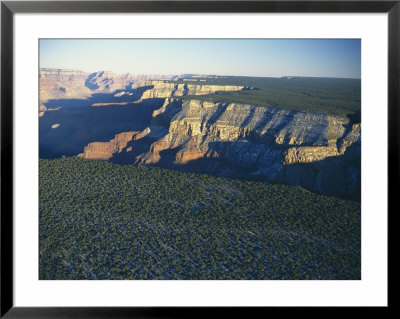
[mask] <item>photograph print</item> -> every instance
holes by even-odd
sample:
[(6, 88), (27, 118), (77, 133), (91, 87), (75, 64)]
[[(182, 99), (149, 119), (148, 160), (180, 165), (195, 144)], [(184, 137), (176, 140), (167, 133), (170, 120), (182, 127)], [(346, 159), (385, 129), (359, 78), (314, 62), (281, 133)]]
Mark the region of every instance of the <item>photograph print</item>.
[(39, 280), (361, 280), (361, 39), (39, 39), (39, 115)]

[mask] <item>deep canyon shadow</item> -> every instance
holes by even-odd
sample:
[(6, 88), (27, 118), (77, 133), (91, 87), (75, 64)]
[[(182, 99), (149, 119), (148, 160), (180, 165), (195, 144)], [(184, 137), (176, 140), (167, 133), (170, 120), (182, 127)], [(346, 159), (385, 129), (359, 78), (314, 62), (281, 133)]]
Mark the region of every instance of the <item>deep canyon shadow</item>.
[[(129, 131), (141, 131), (154, 124), (164, 127), (165, 131), (160, 131), (158, 137), (146, 136), (138, 140), (131, 140), (122, 151), (113, 155), (109, 161), (120, 164), (133, 164), (138, 155), (147, 153), (150, 149), (152, 143), (162, 138), (167, 132), (172, 117), (182, 109), (182, 101), (168, 104), (164, 112), (152, 119), (152, 112), (163, 105), (165, 99), (147, 99), (143, 101), (139, 100), (144, 90), (134, 90), (132, 94), (115, 97), (111, 94), (100, 93), (92, 95), (89, 99), (75, 100), (52, 100), (45, 104), (48, 109), (62, 107), (58, 110), (48, 111), (40, 118), (39, 135), (40, 141), (39, 152), (40, 158), (57, 158), (63, 156), (75, 156), (83, 152), (85, 146), (93, 142), (107, 142), (114, 138), (116, 134)], [(361, 152), (356, 146), (349, 147), (344, 156), (328, 158), (317, 162), (302, 164), (285, 165), (273, 179), (263, 176), (258, 176), (254, 174), (259, 168), (247, 161), (245, 165), (239, 161), (223, 155), (233, 146), (234, 142), (213, 142), (209, 144), (210, 149), (221, 155), (217, 158), (203, 158), (190, 161), (184, 164), (177, 164), (176, 159), (181, 147), (165, 150), (159, 152), (160, 160), (154, 166), (188, 172), (208, 174), (223, 177), (257, 180), (284, 184), (299, 185), (311, 191), (323, 194), (357, 201), (361, 201), (361, 160), (360, 156)], [(246, 138), (254, 143), (271, 145), (270, 135), (280, 130), (279, 125), (269, 136), (260, 136), (254, 133)], [(345, 136), (351, 129), (352, 124), (361, 122), (359, 114), (354, 114), (346, 128)], [(221, 111), (216, 113), (208, 122), (208, 126), (216, 122), (227, 107), (222, 104)], [(270, 119), (270, 116), (263, 116), (256, 125), (256, 131), (262, 129)], [(91, 107), (95, 103), (119, 103), (129, 102), (125, 105), (110, 105)], [(254, 115), (250, 113), (244, 124), (251, 121)], [(285, 122), (293, 120), (293, 115), (289, 113)], [(276, 146), (277, 151), (283, 147)]]
[(63, 156), (74, 156), (83, 152), (84, 147), (88, 144), (94, 142), (105, 142), (113, 139), (116, 134), (128, 131), (141, 131), (150, 125), (153, 111), (162, 105), (164, 99), (150, 99), (136, 103), (130, 103), (126, 105), (112, 105), (93, 107), (91, 105), (100, 101), (105, 104), (108, 97), (114, 102), (116, 101), (108, 96), (97, 96), (87, 100), (66, 100), (50, 101), (45, 107), (61, 107), (61, 109), (54, 111), (46, 111), (44, 115), (39, 119), (39, 156), (42, 158), (55, 158)]
[[(204, 158), (193, 160), (183, 164), (175, 163), (177, 153), (182, 149), (179, 147), (173, 149), (165, 150), (160, 152), (160, 162), (151, 165), (185, 172), (206, 174), (221, 177), (225, 177), (243, 180), (249, 180), (279, 184), (287, 184), (300, 186), (310, 191), (321, 194), (361, 202), (361, 157), (355, 154), (360, 154), (360, 150), (355, 146), (349, 147), (344, 156), (333, 157), (329, 157), (323, 160), (310, 163), (284, 165), (276, 176), (272, 180), (265, 176), (253, 174), (259, 169), (254, 165), (244, 165), (226, 156), (221, 156), (217, 158)], [(229, 149), (233, 143), (231, 142), (212, 142), (209, 148), (220, 151), (223, 155), (223, 150)]]

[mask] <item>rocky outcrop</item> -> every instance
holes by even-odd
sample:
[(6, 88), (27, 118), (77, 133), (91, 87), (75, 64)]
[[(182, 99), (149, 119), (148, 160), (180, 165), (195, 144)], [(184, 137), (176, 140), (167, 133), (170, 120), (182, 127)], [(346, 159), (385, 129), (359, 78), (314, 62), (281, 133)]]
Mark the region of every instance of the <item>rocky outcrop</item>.
[(104, 71), (101, 71), (90, 74), (85, 81), (85, 86), (89, 88), (92, 91), (99, 93), (104, 93), (113, 92), (117, 90), (131, 89), (134, 82), (134, 78), (132, 75), (128, 74), (121, 75), (117, 75), (111, 72)]
[[(361, 152), (361, 124), (356, 120), (351, 121), (332, 116), (277, 109), (261, 106), (243, 104), (201, 101), (199, 96), (224, 91), (236, 91), (250, 88), (241, 86), (204, 84), (199, 81), (184, 81), (172, 82), (146, 77), (140, 78), (126, 74), (121, 76), (108, 72), (85, 73), (80, 71), (52, 70), (47, 69), (40, 72), (40, 94), (39, 115), (51, 132), (49, 136), (61, 136), (67, 143), (73, 144), (68, 122), (55, 120), (50, 111), (59, 110), (59, 103), (44, 103), (47, 99), (84, 98), (96, 93), (109, 93), (93, 95), (100, 98), (84, 100), (91, 116), (97, 114), (107, 117), (111, 105), (126, 115), (115, 120), (113, 130), (85, 139), (74, 152), (87, 159), (99, 159), (141, 165), (154, 165), (176, 169), (207, 173), (230, 177), (249, 177), (271, 182), (300, 185), (312, 191), (359, 200), (361, 180), (360, 156)], [(82, 136), (77, 133), (73, 138), (78, 139)], [(121, 120), (125, 125), (118, 126)], [(109, 119), (103, 118), (108, 123)]]
[(185, 145), (185, 149), (177, 152), (176, 154), (174, 164), (186, 164), (192, 161), (203, 159), (209, 159), (218, 158), (219, 154), (215, 151), (207, 147), (207, 145), (203, 145), (195, 138), (189, 138)]
[(77, 156), (81, 157), (88, 159), (107, 160), (111, 158), (114, 154), (122, 152), (127, 146), (128, 142), (132, 141), (133, 139), (139, 132), (135, 131), (130, 132), (125, 132), (115, 135), (115, 138), (107, 142), (97, 142), (91, 143), (84, 148), (84, 152)]
[(135, 75), (127, 73), (122, 75), (118, 75), (112, 72), (106, 71), (101, 71), (90, 73), (74, 70), (55, 69), (41, 68), (39, 74), (40, 102), (45, 103), (50, 100), (63, 99), (85, 99), (96, 93), (112, 93), (115, 98), (131, 95), (133, 93), (128, 91), (149, 86), (152, 87), (144, 92), (141, 99), (158, 98), (166, 98), (175, 96), (196, 95), (212, 94), (218, 91), (235, 91), (243, 89), (243, 86), (225, 85), (212, 85), (202, 84), (167, 82), (169, 81), (179, 79), (179, 76), (173, 75)]
[(39, 76), (39, 90), (40, 102), (43, 103), (51, 99), (60, 99), (85, 98), (90, 96), (91, 92), (89, 88), (85, 86), (85, 82), (89, 74), (81, 71), (73, 70), (51, 69), (40, 69)]
[(327, 157), (344, 155), (348, 147), (352, 146), (354, 144), (360, 145), (361, 133), (361, 127), (360, 123), (351, 125), (351, 129), (349, 133), (341, 137), (343, 138), (329, 140), (328, 145), (329, 146), (295, 147), (289, 148), (285, 155), (284, 164), (305, 163), (310, 163), (323, 160), (327, 158)]
[(39, 106), (39, 117), (42, 117), (43, 116), (45, 111), (47, 110), (46, 106), (44, 106), (44, 105), (40, 103)]
[[(187, 89), (187, 95), (199, 95), (214, 94), (215, 92), (224, 91), (238, 91), (244, 89), (244, 86), (226, 85), (204, 85), (192, 84), (188, 84), (186, 85)], [(184, 95), (186, 94), (181, 94)], [(180, 95), (175, 95), (178, 96)]]
[[(192, 163), (200, 172), (217, 173), (228, 170), (227, 177), (235, 171), (241, 175), (261, 178), (267, 181), (303, 185), (314, 191), (337, 195), (334, 187), (332, 191), (322, 191), (321, 180), (333, 175), (343, 185), (359, 183), (360, 168), (353, 164), (358, 162), (361, 145), (361, 123), (350, 123), (346, 120), (326, 115), (313, 114), (240, 104), (228, 103), (216, 103), (193, 100), (180, 101), (169, 97), (162, 107), (153, 112), (153, 123), (168, 125), (168, 133), (150, 146), (149, 151), (136, 157), (135, 164), (158, 165), (183, 169)], [(346, 194), (341, 194), (353, 199), (357, 197), (358, 187), (351, 190), (345, 190)], [(343, 167), (345, 161), (353, 162), (350, 175)], [(167, 161), (162, 157), (173, 154), (171, 160)], [(290, 171), (299, 178), (285, 176)], [(333, 167), (338, 167), (336, 174), (332, 172)], [(292, 171), (296, 167), (297, 172)], [(340, 184), (336, 189), (340, 189)]]
[(141, 98), (143, 99), (156, 98), (164, 98), (171, 97), (177, 85), (173, 83), (168, 83), (160, 82), (156, 83), (152, 82), (150, 84), (154, 83), (153, 88), (146, 90), (143, 94)]
[(43, 103), (51, 99), (67, 99), (76, 98), (80, 99), (89, 97), (94, 93), (111, 93), (117, 90), (131, 89), (135, 78), (131, 74), (118, 75), (111, 72), (103, 71), (88, 73), (80, 71), (57, 69), (41, 69), (39, 74), (40, 96), (41, 103)]
[[(124, 132), (116, 134), (114, 138), (107, 142), (95, 142), (91, 143), (84, 147), (84, 152), (77, 155), (87, 159), (91, 159), (108, 160), (122, 153), (126, 154), (127, 153), (135, 151), (135, 142), (139, 142), (146, 137), (148, 137), (150, 141), (155, 141), (165, 134), (166, 132), (164, 128), (156, 126), (152, 126), (152, 128), (148, 127), (141, 131), (134, 131)], [(135, 159), (131, 156), (125, 156), (124, 159), (128, 158), (132, 161)]]
[(39, 117), (45, 116), (44, 115), (45, 113), (49, 111), (57, 111), (61, 109), (61, 107), (49, 108), (48, 108), (42, 104), (40, 104), (39, 107)]
[(108, 102), (104, 103), (94, 103), (90, 106), (94, 107), (109, 106), (123, 106), (134, 103), (135, 102)]
[(116, 93), (112, 96), (116, 97), (120, 97), (126, 95), (130, 96), (134, 94), (132, 92), (128, 92), (122, 91), (117, 93)]
[[(122, 91), (136, 88), (142, 86), (149, 80), (158, 79), (164, 79), (168, 80), (176, 78), (176, 76), (160, 75), (135, 75), (127, 73), (122, 75), (118, 75), (107, 71), (102, 71), (91, 73), (84, 72), (77, 70), (54, 69), (46, 68), (41, 68), (39, 74), (40, 102), (45, 103), (50, 100), (59, 99), (85, 99), (89, 97), (94, 93), (112, 93), (118, 90)], [(115, 97), (123, 96), (124, 94), (129, 95), (129, 92), (118, 92)]]
[(144, 83), (147, 85), (152, 85), (153, 87), (142, 94), (142, 99), (155, 98), (163, 98), (176, 97), (190, 95), (198, 95), (213, 94), (219, 91), (235, 91), (242, 90), (245, 86), (223, 85), (217, 85), (195, 84), (182, 84), (169, 82), (159, 81), (152, 81)]

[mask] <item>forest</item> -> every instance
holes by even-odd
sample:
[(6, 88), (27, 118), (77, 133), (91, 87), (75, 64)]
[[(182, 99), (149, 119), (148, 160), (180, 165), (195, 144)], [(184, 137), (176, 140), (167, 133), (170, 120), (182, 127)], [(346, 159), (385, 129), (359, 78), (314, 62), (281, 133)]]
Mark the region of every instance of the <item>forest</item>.
[(57, 159), (39, 159), (39, 280), (102, 279), (120, 280), (131, 279), (222, 280), (226, 279), (245, 280), (276, 279), (361, 279), (361, 212), (360, 203), (312, 193), (298, 186), (274, 185), (263, 182), (225, 178), (201, 174), (180, 172), (150, 166), (125, 166), (103, 161), (95, 161), (74, 157), (65, 157)]
[(215, 94), (196, 96), (187, 96), (181, 97), (187, 99), (199, 99), (217, 102), (229, 102), (264, 106), (281, 109), (337, 116), (349, 119), (356, 122), (360, 122), (361, 118), (361, 79), (355, 79), (324, 78), (302, 77), (288, 77), (278, 78), (226, 76), (228, 77), (204, 78), (201, 82), (175, 81), (169, 82), (179, 83), (205, 85), (241, 85), (246, 86), (244, 90), (229, 92), (217, 92)]

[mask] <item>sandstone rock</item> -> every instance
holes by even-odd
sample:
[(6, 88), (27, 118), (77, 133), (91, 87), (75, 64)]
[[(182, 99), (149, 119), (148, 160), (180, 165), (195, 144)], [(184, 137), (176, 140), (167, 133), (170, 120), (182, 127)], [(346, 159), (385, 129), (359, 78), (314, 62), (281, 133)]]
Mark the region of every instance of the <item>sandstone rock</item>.
[(156, 141), (166, 134), (165, 128), (158, 126), (154, 125), (146, 128), (142, 131), (138, 131), (122, 132), (116, 135), (113, 139), (108, 142), (94, 142), (89, 144), (84, 148), (84, 152), (77, 156), (82, 157), (88, 159), (97, 159), (106, 160), (110, 159), (115, 155), (123, 153), (126, 155), (126, 153), (132, 152), (137, 144), (133, 144), (137, 141), (140, 141), (146, 137), (147, 138), (152, 141)]
[(143, 130), (143, 131), (139, 133), (134, 136), (134, 140), (138, 140), (141, 139), (147, 135), (151, 132), (151, 130), (148, 126), (147, 128)]
[[(39, 74), (39, 97), (41, 104), (53, 99), (85, 99), (89, 97), (94, 93), (112, 93), (117, 90), (125, 90), (140, 87), (147, 81), (151, 79), (162, 79), (171, 80), (177, 76), (159, 75), (135, 75), (127, 73), (122, 75), (118, 75), (111, 72), (102, 71), (91, 73), (84, 72), (77, 70), (69, 70), (59, 69), (41, 68)], [(118, 92), (116, 98), (126, 94), (131, 95), (128, 91), (123, 94)]]
[(329, 146), (318, 146), (310, 147), (312, 146), (304, 147), (293, 147), (288, 149), (285, 155), (284, 164), (307, 163), (309, 163), (323, 160), (328, 157), (341, 155), (337, 148), (336, 144), (333, 144)]
[(163, 82), (159, 83), (154, 83), (154, 87), (151, 89), (145, 91), (142, 96), (141, 99), (158, 98), (164, 98), (171, 97), (175, 88), (176, 85), (173, 83), (166, 83)]
[(81, 71), (56, 69), (40, 69), (39, 78), (39, 93), (40, 101), (43, 103), (51, 99), (72, 98), (85, 98), (91, 95), (90, 89), (85, 86), (85, 82), (89, 74)]
[(94, 103), (90, 106), (94, 107), (109, 106), (124, 106), (129, 104), (133, 104), (135, 102), (108, 102), (106, 103)]
[(342, 155), (346, 150), (346, 149), (355, 144), (361, 144), (361, 125), (360, 123), (356, 123), (351, 126), (351, 130), (348, 130), (348, 132), (338, 143), (339, 151)]
[(206, 85), (188, 84), (187, 87), (188, 92), (187, 95), (198, 95), (213, 94), (218, 91), (237, 91), (241, 90), (245, 87), (243, 86), (222, 85)]
[[(122, 152), (127, 146), (127, 144), (140, 132), (134, 131), (129, 132), (125, 132), (117, 134), (114, 139), (113, 139), (108, 142), (97, 142), (91, 143), (84, 148), (84, 152), (77, 156), (81, 157), (88, 159), (109, 160), (113, 155), (113, 154)], [(131, 151), (129, 150), (127, 149), (126, 151)]]
[(100, 92), (104, 93), (107, 92), (111, 93), (117, 90), (126, 89), (131, 89), (134, 82), (134, 78), (130, 74), (126, 74), (122, 76), (115, 74), (111, 72), (104, 71), (100, 71), (91, 74), (86, 78), (85, 84), (91, 91)]
[(130, 94), (124, 91), (121, 91), (121, 92), (114, 94), (113, 97), (120, 97), (125, 95), (126, 94)]
[(198, 95), (213, 94), (218, 91), (234, 91), (243, 90), (244, 86), (219, 85), (191, 84), (179, 84), (161, 81), (149, 81), (144, 84), (154, 86), (150, 89), (145, 91), (140, 99), (159, 98), (167, 98), (175, 96)]
[(185, 164), (191, 161), (204, 158), (218, 158), (219, 154), (215, 151), (208, 148), (207, 145), (202, 145), (196, 138), (193, 137), (186, 141), (185, 147), (181, 150), (177, 152), (175, 159), (175, 164)]
[[(278, 180), (282, 181), (280, 172), (293, 172), (294, 176), (285, 178), (283, 182), (289, 181), (294, 184), (298, 183), (308, 186), (314, 190), (323, 189), (318, 186), (332, 168), (323, 166), (323, 161), (330, 159), (359, 156), (361, 141), (361, 124), (349, 124), (343, 119), (317, 114), (313, 114), (240, 104), (230, 103), (215, 103), (198, 100), (190, 100), (179, 101), (170, 96), (165, 101), (162, 107), (153, 112), (154, 121), (160, 123), (158, 119), (163, 118), (163, 123), (168, 126), (168, 133), (152, 144), (148, 152), (140, 155), (136, 159), (136, 164), (157, 164), (161, 162), (164, 151), (171, 150), (175, 152), (174, 162), (169, 165), (182, 165), (199, 160), (208, 159), (221, 160), (226, 163), (245, 168), (254, 176), (258, 176), (270, 181)], [(322, 173), (314, 176), (310, 173), (303, 173), (300, 165), (313, 164), (320, 163), (312, 169)], [(353, 167), (353, 173), (346, 176), (354, 181), (353, 185), (358, 185), (357, 169)], [(347, 155), (350, 148), (354, 154)], [(310, 176), (310, 180), (306, 181), (306, 176)], [(291, 170), (285, 169), (294, 166)]]

